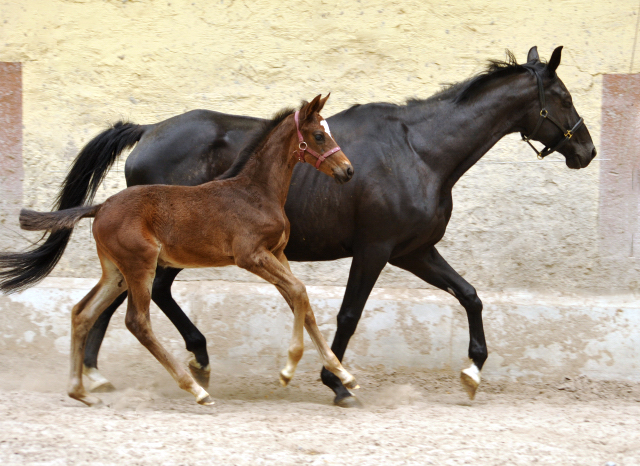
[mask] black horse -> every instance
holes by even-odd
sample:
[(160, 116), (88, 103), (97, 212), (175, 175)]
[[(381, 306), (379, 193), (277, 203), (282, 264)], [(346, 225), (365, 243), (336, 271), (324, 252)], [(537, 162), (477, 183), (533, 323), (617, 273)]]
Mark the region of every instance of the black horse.
[[(337, 319), (338, 326), (332, 349), (341, 360), (372, 289), (385, 264), (390, 263), (455, 296), (467, 312), (470, 332), (469, 356), (473, 364), (462, 372), (462, 383), (473, 398), (487, 354), (482, 318), (482, 304), (474, 289), (440, 255), (434, 246), (444, 235), (452, 210), (452, 187), (502, 136), (516, 132), (547, 145), (538, 155), (540, 159), (555, 150), (564, 155), (568, 168), (585, 168), (597, 153), (588, 131), (574, 107), (569, 92), (555, 73), (561, 58), (561, 46), (555, 49), (547, 65), (540, 61), (535, 46), (529, 52), (526, 64), (519, 65), (509, 52), (507, 62), (492, 61), (485, 72), (447, 88), (425, 100), (412, 100), (403, 105), (380, 103), (357, 105), (327, 119), (333, 134), (354, 165), (356, 175), (352, 182), (339, 187), (307, 166), (296, 168), (285, 209), (291, 224), (291, 237), (285, 252), (290, 261), (320, 261), (353, 257), (345, 295)], [(78, 155), (58, 197), (56, 208), (65, 209), (90, 201), (105, 174), (123, 149), (138, 143), (125, 164), (127, 185), (152, 184), (198, 185), (223, 174), (263, 120), (197, 109), (153, 125), (144, 126), (121, 122), (97, 136)], [(0, 289), (11, 292), (36, 282), (56, 264), (70, 236), (65, 231), (53, 232), (46, 242), (31, 252), (0, 256), (1, 277)], [(153, 299), (184, 336), (187, 349), (193, 353), (192, 369), (208, 382), (208, 356), (205, 339), (172, 298), (170, 287), (180, 269), (158, 269), (153, 287)], [(98, 385), (108, 382), (97, 373), (97, 354), (111, 315), (125, 298), (122, 294), (98, 320), (87, 343), (84, 372)], [(323, 369), (321, 380), (335, 392), (335, 403), (344, 407), (359, 403), (334, 375)]]

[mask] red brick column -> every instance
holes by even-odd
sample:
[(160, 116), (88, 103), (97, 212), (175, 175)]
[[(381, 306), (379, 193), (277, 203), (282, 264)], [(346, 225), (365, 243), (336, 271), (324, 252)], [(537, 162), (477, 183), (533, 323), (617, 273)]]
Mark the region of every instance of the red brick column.
[[(22, 199), (23, 162), (22, 157), (22, 74), (21, 63), (12, 63), (0, 62), (0, 226), (17, 225), (17, 215)], [(2, 236), (6, 235), (6, 230), (0, 232)]]
[(637, 261), (640, 255), (640, 74), (611, 74), (603, 76), (602, 124), (601, 147), (598, 154), (603, 159), (600, 164), (600, 196), (599, 211), (600, 253), (604, 259), (622, 260), (619, 266), (623, 268), (628, 260)]

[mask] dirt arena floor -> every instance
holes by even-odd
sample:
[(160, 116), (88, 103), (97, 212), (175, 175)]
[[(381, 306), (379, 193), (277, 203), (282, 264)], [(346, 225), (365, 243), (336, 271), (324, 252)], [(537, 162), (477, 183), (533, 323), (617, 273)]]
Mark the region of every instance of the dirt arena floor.
[(640, 465), (640, 385), (564, 378), (551, 383), (501, 383), (486, 381), (474, 402), (467, 400), (454, 375), (403, 371), (391, 373), (371, 370), (357, 370), (362, 388), (357, 392), (364, 405), (364, 409), (344, 409), (332, 406), (330, 392), (322, 386), (316, 373), (298, 372), (290, 387), (280, 388), (275, 374), (255, 373), (228, 374), (213, 378), (211, 392), (217, 404), (203, 408), (178, 389), (161, 369), (131, 366), (110, 378), (120, 390), (100, 395), (105, 405), (90, 409), (65, 396), (66, 372), (63, 364), (43, 370), (38, 360), (4, 357), (0, 375), (0, 464), (113, 464), (156, 465), (191, 464), (260, 465), (266, 464), (355, 465), (460, 465)]

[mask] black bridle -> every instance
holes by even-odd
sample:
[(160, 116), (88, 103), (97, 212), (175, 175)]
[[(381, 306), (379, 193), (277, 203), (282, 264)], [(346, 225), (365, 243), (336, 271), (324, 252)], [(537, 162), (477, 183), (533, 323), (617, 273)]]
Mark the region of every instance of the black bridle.
[[(566, 129), (558, 122), (550, 116), (546, 107), (546, 103), (542, 78), (540, 74), (533, 65), (521, 65), (531, 71), (536, 76), (539, 93), (539, 97), (541, 108), (538, 121), (535, 128), (531, 134), (527, 136), (523, 133), (521, 133), (522, 140), (527, 143), (537, 153), (537, 158), (541, 160), (545, 157), (556, 151), (572, 138), (573, 134), (582, 126), (584, 120), (581, 116), (576, 124), (570, 129)], [(542, 125), (544, 120), (548, 120), (561, 130), (564, 137), (556, 144), (552, 147), (546, 145), (542, 151), (538, 151), (531, 142)]]

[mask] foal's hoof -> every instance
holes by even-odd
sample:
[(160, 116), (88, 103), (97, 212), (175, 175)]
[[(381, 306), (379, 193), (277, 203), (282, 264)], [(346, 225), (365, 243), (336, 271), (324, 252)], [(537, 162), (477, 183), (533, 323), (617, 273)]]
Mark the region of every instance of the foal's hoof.
[(198, 384), (205, 389), (208, 389), (210, 381), (210, 366), (203, 368), (198, 367), (192, 364), (193, 362), (189, 362), (188, 366), (193, 377)]
[(360, 387), (357, 382), (355, 378), (345, 383), (344, 384), (345, 387), (349, 389), (359, 389)]
[(215, 404), (214, 400), (208, 395), (207, 396), (200, 400), (197, 400), (197, 403), (201, 405), (208, 406)]
[(292, 378), (285, 375), (284, 375), (282, 371), (279, 376), (279, 380), (281, 385), (284, 387), (286, 387), (291, 380)]
[(70, 393), (69, 394), (70, 397), (79, 401), (91, 407), (98, 407), (102, 405), (102, 401), (100, 398), (90, 395), (87, 393), (78, 395)]
[(479, 382), (474, 378), (472, 374), (469, 374), (462, 370), (461, 377), (461, 382), (470, 399), (473, 400), (475, 397), (476, 392), (479, 385)]
[(334, 402), (335, 405), (344, 408), (363, 408), (363, 406), (359, 399), (352, 395), (340, 398), (337, 396), (335, 397)]

